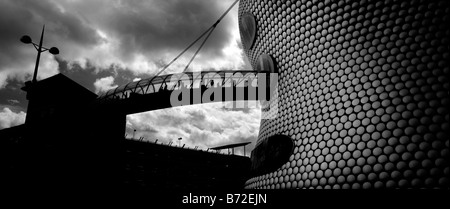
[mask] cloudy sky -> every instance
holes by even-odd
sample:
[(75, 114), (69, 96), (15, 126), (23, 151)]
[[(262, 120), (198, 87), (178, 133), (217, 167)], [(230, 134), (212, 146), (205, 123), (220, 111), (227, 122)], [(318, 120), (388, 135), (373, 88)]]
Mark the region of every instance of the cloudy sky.
[[(23, 123), (26, 113), (27, 101), (24, 93), (20, 89), (25, 81), (31, 80), (35, 62), (36, 52), (31, 45), (22, 44), (19, 40), (22, 35), (29, 35), (37, 43), (44, 23), (46, 28), (45, 33), (44, 46), (48, 47), (57, 46), (61, 52), (56, 57), (46, 52), (42, 54), (38, 77), (38, 81), (61, 72), (93, 92), (98, 93), (127, 83), (140, 78), (146, 78), (166, 64), (215, 22), (224, 11), (232, 4), (234, 0), (45, 0), (0, 0), (0, 130)], [(190, 146), (208, 147), (247, 141), (255, 141), (258, 134), (260, 113), (258, 108), (242, 110), (231, 110), (223, 107), (222, 103), (173, 108), (143, 113), (128, 116), (127, 129), (129, 137), (136, 128), (136, 137), (143, 136), (147, 139), (178, 143), (176, 139), (182, 137), (184, 143)], [(212, 70), (250, 70), (249, 64), (243, 52), (239, 36), (237, 17), (237, 4), (217, 27), (190, 67), (191, 71)], [(176, 73), (182, 71), (197, 47), (194, 47), (170, 67), (165, 73)]]

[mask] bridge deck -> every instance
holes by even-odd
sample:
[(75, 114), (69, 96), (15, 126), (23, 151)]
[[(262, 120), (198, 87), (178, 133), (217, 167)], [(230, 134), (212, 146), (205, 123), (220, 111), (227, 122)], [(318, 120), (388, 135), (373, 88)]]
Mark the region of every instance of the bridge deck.
[[(108, 105), (112, 105), (115, 110), (119, 109), (128, 114), (178, 106), (213, 102), (248, 100), (259, 100), (263, 92), (267, 99), (269, 95), (265, 87), (270, 85), (264, 85), (264, 89), (258, 87), (258, 75), (268, 83), (269, 83), (270, 76), (266, 73), (258, 74), (258, 71), (203, 71), (201, 72), (190, 72), (178, 74), (171, 74), (154, 77), (130, 83), (108, 91), (98, 97), (97, 102), (103, 106)], [(264, 90), (261, 94), (259, 89)], [(174, 103), (174, 100), (180, 101)]]

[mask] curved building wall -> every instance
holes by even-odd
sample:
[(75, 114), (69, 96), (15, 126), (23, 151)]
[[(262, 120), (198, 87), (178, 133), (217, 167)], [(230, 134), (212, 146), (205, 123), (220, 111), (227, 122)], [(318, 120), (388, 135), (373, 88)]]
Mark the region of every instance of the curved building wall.
[(449, 7), (446, 1), (421, 1), (313, 0), (291, 1), (287, 0), (240, 0), (239, 19), (245, 14), (252, 14), (256, 23), (256, 32), (253, 43), (251, 35), (241, 33), (246, 55), (255, 69), (261, 54), (269, 54), (273, 59), (279, 72), (278, 88), (274, 94), (279, 99), (274, 101), (278, 103), (276, 119), (261, 120), (258, 145), (277, 133), (288, 136), (294, 141), (294, 148), (287, 162), (274, 171), (257, 175), (247, 181), (245, 188), (442, 188), (449, 187), (449, 72)]

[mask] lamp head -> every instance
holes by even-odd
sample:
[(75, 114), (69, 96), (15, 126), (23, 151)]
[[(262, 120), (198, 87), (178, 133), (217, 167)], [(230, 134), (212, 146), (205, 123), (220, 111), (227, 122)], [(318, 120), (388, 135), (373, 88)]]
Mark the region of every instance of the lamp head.
[(27, 35), (25, 35), (21, 37), (20, 41), (23, 43), (28, 44), (32, 43), (32, 39)]
[(59, 53), (59, 49), (55, 47), (51, 47), (49, 50), (50, 53), (54, 55), (60, 54)]

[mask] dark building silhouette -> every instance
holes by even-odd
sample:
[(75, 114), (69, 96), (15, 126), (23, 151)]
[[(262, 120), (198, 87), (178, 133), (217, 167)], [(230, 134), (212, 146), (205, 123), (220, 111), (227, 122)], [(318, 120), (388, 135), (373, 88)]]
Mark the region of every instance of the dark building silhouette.
[(95, 103), (98, 96), (61, 74), (51, 77), (40, 81), (33, 85), (28, 84), (26, 88), (30, 102), (26, 124), (6, 129), (0, 131), (1, 159), (0, 163), (5, 177), (0, 180), (2, 188), (35, 192), (45, 188), (50, 193), (81, 191), (88, 193), (105, 192), (111, 193), (131, 191), (148, 191), (178, 189), (230, 189), (243, 188), (246, 179), (250, 168), (250, 162), (249, 157), (220, 154), (198, 150), (178, 148), (165, 145), (129, 140), (125, 139), (125, 120), (126, 114), (116, 110), (117, 106), (102, 106)]
[(156, 189), (179, 191), (210, 190), (231, 190), (242, 189), (246, 180), (249, 176), (250, 166), (250, 158), (242, 156), (219, 154), (214, 152), (156, 144), (152, 142), (142, 142), (131, 140), (123, 140), (120, 147), (124, 150), (121, 160), (123, 164), (122, 176), (125, 190), (141, 189), (150, 191)]

